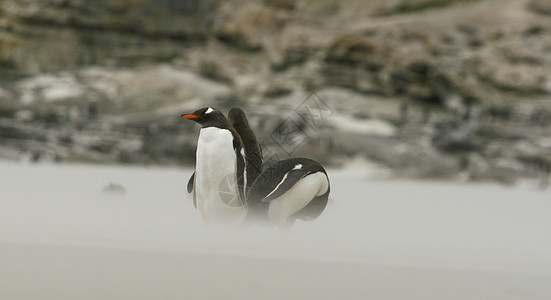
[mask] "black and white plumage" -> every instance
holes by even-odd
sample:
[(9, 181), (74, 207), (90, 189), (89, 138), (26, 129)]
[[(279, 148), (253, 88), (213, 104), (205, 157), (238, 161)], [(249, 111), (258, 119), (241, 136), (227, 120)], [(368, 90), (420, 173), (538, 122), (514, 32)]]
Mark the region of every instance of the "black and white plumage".
[(208, 222), (240, 222), (246, 212), (245, 187), (245, 165), (243, 144), (239, 135), (222, 113), (218, 110), (210, 107), (204, 107), (190, 114), (185, 114), (181, 117), (196, 122), (202, 126), (197, 144), (196, 161), (196, 170), (188, 183), (188, 192), (192, 193), (195, 207), (199, 210), (204, 220)]
[(283, 228), (288, 228), (294, 223), (296, 219), (309, 220), (317, 219), (326, 207), (330, 190), (330, 183), (325, 169), (316, 161), (306, 158), (290, 158), (276, 163), (262, 172), (253, 184), (248, 197), (248, 211), (246, 220), (254, 222), (265, 223)]
[(262, 149), (253, 131), (250, 126), (244, 111), (239, 108), (232, 108), (228, 114), (228, 119), (231, 125), (233, 126), (240, 136), (244, 146), (245, 151), (246, 169), (246, 187), (250, 189), (255, 180), (262, 171), (263, 165)]

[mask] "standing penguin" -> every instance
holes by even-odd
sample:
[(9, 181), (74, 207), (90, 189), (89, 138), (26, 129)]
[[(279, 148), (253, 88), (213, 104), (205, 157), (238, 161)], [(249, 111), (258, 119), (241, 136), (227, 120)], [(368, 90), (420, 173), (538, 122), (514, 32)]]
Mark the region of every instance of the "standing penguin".
[(290, 158), (276, 163), (262, 172), (252, 186), (248, 199), (248, 211), (246, 220), (253, 222), (266, 223), (277, 226), (283, 229), (291, 227), (296, 219), (309, 220), (317, 219), (326, 207), (330, 190), (330, 185), (326, 170), (317, 162), (307, 158)]
[(239, 134), (244, 146), (245, 151), (246, 169), (247, 178), (246, 179), (246, 185), (247, 189), (250, 189), (255, 180), (262, 171), (263, 165), (262, 149), (255, 135), (250, 126), (244, 111), (239, 108), (233, 108), (229, 111), (228, 118), (229, 122)]
[(180, 117), (196, 122), (202, 126), (198, 139), (196, 157), (196, 170), (188, 184), (188, 191), (193, 193), (194, 204), (199, 210), (204, 220), (210, 222), (236, 223), (241, 221), (246, 212), (245, 187), (245, 165), (243, 144), (238, 134), (221, 112), (214, 108), (206, 107), (189, 114), (185, 114)]

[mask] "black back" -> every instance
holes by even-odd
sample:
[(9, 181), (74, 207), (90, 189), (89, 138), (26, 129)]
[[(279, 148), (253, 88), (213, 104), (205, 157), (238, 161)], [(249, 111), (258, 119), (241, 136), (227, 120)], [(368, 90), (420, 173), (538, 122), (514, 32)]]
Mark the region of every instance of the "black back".
[(250, 188), (258, 176), (262, 171), (263, 163), (262, 149), (254, 133), (250, 127), (245, 113), (239, 108), (232, 108), (229, 112), (228, 117), (230, 124), (233, 126), (240, 136), (244, 146), (246, 164), (247, 178), (247, 188)]
[[(324, 168), (316, 161), (306, 158), (289, 158), (291, 159), (282, 160), (274, 164), (262, 172), (253, 184), (248, 197), (248, 210), (247, 219), (252, 221), (267, 220), (267, 214), (270, 201), (279, 197), (294, 186), (298, 181), (304, 177), (317, 172), (321, 172), (327, 174)], [(324, 209), (327, 203), (330, 189), (329, 186), (327, 192), (323, 195), (316, 197), (305, 207), (293, 215), (292, 218), (297, 218), (307, 220), (311, 220), (317, 218)], [(297, 164), (303, 165), (300, 169), (293, 170)]]

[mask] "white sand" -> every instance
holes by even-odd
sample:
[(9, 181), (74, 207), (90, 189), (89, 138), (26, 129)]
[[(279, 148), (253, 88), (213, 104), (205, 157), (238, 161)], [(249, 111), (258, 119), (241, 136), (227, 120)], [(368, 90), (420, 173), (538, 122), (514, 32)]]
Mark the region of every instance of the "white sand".
[[(297, 223), (290, 233), (262, 228), (230, 229), (204, 226), (184, 189), (191, 170), (77, 166), (19, 165), (3, 162), (0, 168), (0, 299), (340, 299), (490, 299), (543, 299), (551, 296), (551, 192), (486, 185), (466, 185), (420, 182), (368, 181), (357, 173), (329, 172), (332, 191), (328, 208), (317, 221)], [(127, 189), (127, 195), (105, 195), (100, 191), (111, 182), (119, 183)]]

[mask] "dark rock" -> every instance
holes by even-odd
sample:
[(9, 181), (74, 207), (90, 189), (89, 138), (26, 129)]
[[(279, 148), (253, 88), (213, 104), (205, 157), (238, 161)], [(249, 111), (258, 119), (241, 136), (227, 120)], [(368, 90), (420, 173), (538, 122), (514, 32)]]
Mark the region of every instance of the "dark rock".
[(546, 127), (550, 125), (551, 125), (551, 111), (541, 110), (542, 109), (537, 109), (530, 114), (529, 120), (530, 124), (532, 124), (538, 126)]
[(114, 142), (110, 141), (102, 140), (98, 140), (98, 141), (94, 143), (89, 146), (90, 150), (96, 151), (102, 153), (111, 153), (115, 146)]
[(283, 86), (273, 85), (271, 86), (270, 86), (263, 92), (263, 96), (270, 98), (274, 98), (286, 96), (292, 93), (293, 91), (291, 88)]
[(102, 189), (102, 193), (104, 194), (115, 195), (123, 195), (127, 194), (127, 190), (120, 184), (116, 183), (110, 183), (110, 184), (106, 186)]
[(543, 33), (545, 31), (543, 27), (536, 25), (530, 27), (523, 33), (526, 35), (530, 36), (535, 35), (539, 35)]
[(279, 14), (270, 12), (271, 11), (259, 3), (243, 3), (237, 11), (227, 6), (223, 6), (218, 12), (218, 17), (214, 25), (214, 35), (221, 41), (231, 46), (248, 51), (261, 51), (264, 47), (263, 40), (267, 33), (279, 30), (283, 20)]
[(0, 118), (14, 118), (17, 111), (18, 110), (14, 107), (0, 107)]
[(291, 10), (295, 9), (296, 5), (296, 0), (264, 0), (265, 4), (269, 6), (281, 9)]
[(530, 0), (527, 5), (531, 10), (538, 13), (547, 15), (551, 15), (551, 1), (549, 0)]
[(432, 138), (432, 142), (435, 147), (440, 150), (444, 152), (451, 153), (458, 153), (473, 152), (482, 150), (485, 144), (482, 139), (478, 137), (468, 128), (452, 128), (441, 128), (435, 134)]
[(271, 66), (272, 70), (277, 72), (287, 70), (289, 67), (304, 63), (311, 56), (317, 51), (317, 49), (313, 49), (306, 47), (295, 47), (291, 48), (288, 48), (282, 51), (281, 59), (273, 61)]
[(508, 121), (512, 118), (513, 114), (513, 108), (510, 106), (503, 106), (497, 105), (499, 106), (490, 106), (485, 108), (484, 107), (479, 116), (481, 120), (481, 121), (490, 122), (497, 120), (504, 121)]
[(28, 131), (23, 128), (7, 122), (4, 122), (0, 123), (0, 138), (21, 139), (21, 140), (30, 139), (32, 136)]
[(216, 61), (210, 60), (206, 60), (201, 62), (198, 70), (201, 75), (213, 80), (225, 83), (231, 84), (233, 81), (231, 75), (219, 65)]

